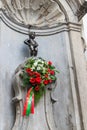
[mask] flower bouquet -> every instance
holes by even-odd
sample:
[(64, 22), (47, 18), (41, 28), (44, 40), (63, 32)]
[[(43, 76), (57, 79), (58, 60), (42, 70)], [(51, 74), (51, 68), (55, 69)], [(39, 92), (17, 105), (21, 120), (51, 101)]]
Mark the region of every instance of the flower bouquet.
[(39, 100), (44, 93), (46, 89), (45, 89), (46, 87), (45, 86), (49, 84), (54, 83), (56, 80), (56, 72), (58, 72), (55, 67), (55, 65), (54, 67), (51, 61), (48, 61), (48, 62), (41, 58), (37, 58), (31, 57), (33, 58), (28, 59), (24, 67), (23, 72), (23, 77), (22, 75), (23, 81), (24, 86), (23, 84), (24, 89), (26, 87), (28, 88), (28, 92), (26, 96), (26, 100), (24, 106), (23, 114), (24, 116), (27, 115), (27, 117), (30, 113), (34, 113), (34, 101), (35, 103), (36, 104), (37, 104)]

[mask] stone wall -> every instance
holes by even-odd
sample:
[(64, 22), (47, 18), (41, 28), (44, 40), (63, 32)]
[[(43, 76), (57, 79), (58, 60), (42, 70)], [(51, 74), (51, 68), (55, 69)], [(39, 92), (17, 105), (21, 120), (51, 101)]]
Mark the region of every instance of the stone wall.
[[(87, 118), (86, 110), (87, 106), (86, 100), (87, 90), (87, 81), (86, 62), (84, 56), (82, 41), (81, 36), (81, 24), (78, 23), (78, 18), (74, 13), (70, 7), (73, 3), (73, 1), (72, 1), (69, 6), (69, 2), (61, 0), (61, 3), (60, 1), (56, 1), (63, 12), (65, 16), (66, 21), (59, 23), (55, 28), (55, 26), (51, 28), (46, 29), (46, 28), (41, 29), (39, 28), (33, 28), (30, 30), (36, 33), (36, 41), (37, 41), (39, 45), (38, 50), (38, 56), (43, 58), (47, 60), (51, 60), (54, 64), (59, 71), (60, 69), (60, 73), (58, 76), (56, 89), (52, 92), (47, 92), (48, 95), (44, 95), (38, 106), (35, 109), (35, 115), (31, 116), (28, 118), (24, 118), (24, 121), (22, 122), (23, 128), (21, 125), (20, 128), (22, 130), (29, 130), (27, 129), (34, 130), (40, 129), (44, 130), (44, 126), (46, 130), (72, 130), (70, 129), (77, 130), (87, 130), (87, 122), (86, 124)], [(28, 29), (22, 25), (20, 25), (10, 19), (5, 15), (4, 10), (1, 9), (0, 14), (0, 77), (0, 112), (1, 110), (0, 119), (0, 130), (11, 130), (14, 125), (15, 119), (16, 114), (15, 116), (16, 111), (15, 106), (12, 102), (12, 97), (14, 97), (14, 92), (12, 86), (12, 77), (15, 71), (15, 69), (29, 57), (29, 51), (26, 45), (24, 45), (24, 40), (28, 38)], [(56, 102), (54, 103), (51, 102), (51, 99), (56, 99)], [(19, 130), (19, 126), (18, 124), (15, 130)], [(21, 116), (17, 119), (21, 119), (22, 115)], [(52, 123), (54, 120), (54, 124)], [(73, 7), (75, 7), (74, 4)], [(82, 1), (81, 4), (83, 3)], [(50, 109), (51, 106), (51, 111)], [(37, 129), (36, 127), (37, 124)]]

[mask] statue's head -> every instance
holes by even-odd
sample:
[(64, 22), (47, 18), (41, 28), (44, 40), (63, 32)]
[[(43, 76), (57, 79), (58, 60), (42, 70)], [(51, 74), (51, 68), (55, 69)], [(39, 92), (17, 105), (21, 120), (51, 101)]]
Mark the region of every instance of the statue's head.
[(35, 32), (30, 32), (29, 35), (30, 39), (35, 39)]

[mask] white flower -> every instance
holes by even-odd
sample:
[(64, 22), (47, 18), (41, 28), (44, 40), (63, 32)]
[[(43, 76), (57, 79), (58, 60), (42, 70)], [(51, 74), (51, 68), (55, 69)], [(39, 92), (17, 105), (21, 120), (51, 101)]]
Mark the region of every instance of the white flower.
[(34, 65), (36, 67), (38, 63), (39, 62), (35, 62)]
[(44, 61), (40, 61), (42, 62), (43, 65), (44, 63)]
[(37, 62), (41, 62), (40, 58), (39, 60), (38, 58)]
[(39, 64), (38, 67), (43, 67), (43, 64)]
[(41, 70), (41, 67), (37, 67), (37, 70)]
[(30, 69), (34, 70), (36, 68), (34, 66)]

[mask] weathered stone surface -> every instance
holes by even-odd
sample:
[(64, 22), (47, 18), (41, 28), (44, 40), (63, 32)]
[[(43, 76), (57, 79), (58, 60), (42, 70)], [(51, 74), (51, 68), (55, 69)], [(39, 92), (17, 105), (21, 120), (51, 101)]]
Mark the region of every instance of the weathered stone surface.
[[(55, 35), (43, 37), (40, 37), (36, 38), (37, 43), (38, 41), (39, 46), (38, 57), (41, 57), (47, 60), (51, 60), (58, 70), (60, 70), (60, 74), (58, 74), (58, 79), (55, 91), (52, 91), (51, 97), (50, 99), (50, 93), (48, 90), (47, 95), (40, 100), (40, 102), (35, 109), (35, 115), (30, 115), (29, 119), (24, 118), (24, 119), (22, 126), (24, 126), (20, 129), (30, 129), (32, 128), (33, 130), (42, 129), (44, 130), (44, 126), (46, 130), (53, 130), (54, 126), (56, 126), (56, 129), (63, 130), (69, 130), (73, 127), (74, 130), (76, 130), (77, 126), (76, 121), (75, 123), (76, 118), (74, 113), (75, 111), (73, 102), (72, 91), (72, 86), (70, 82), (69, 67), (69, 60), (67, 56), (67, 50), (71, 50), (67, 46), (67, 40), (69, 44), (69, 39), (67, 30), (67, 26), (65, 26), (61, 29), (65, 29), (65, 27), (66, 27), (66, 33), (64, 32), (59, 33)], [(0, 65), (2, 69), (1, 70), (1, 77), (0, 79), (3, 87), (0, 87), (0, 93), (4, 92), (7, 98), (4, 98), (4, 94), (1, 94), (1, 100), (0, 104), (1, 104), (0, 110), (2, 113), (0, 116), (0, 124), (1, 130), (11, 130), (12, 127), (15, 122), (15, 114), (14, 116), (15, 110), (11, 106), (12, 102), (12, 98), (11, 93), (12, 86), (7, 83), (12, 83), (13, 74), (16, 68), (19, 64), (24, 62), (25, 58), (29, 56), (28, 54), (29, 52), (28, 48), (24, 45), (23, 41), (28, 37), (23, 34), (21, 34), (12, 30), (5, 26), (5, 25), (2, 21), (1, 24), (1, 35), (0, 41), (1, 39), (0, 50), (0, 61), (1, 59)], [(53, 104), (50, 101), (52, 97), (52, 101), (56, 100), (58, 102), (53, 102)], [(18, 111), (18, 120), (20, 117), (20, 111)], [(7, 73), (9, 74), (5, 79), (5, 76)], [(5, 114), (4, 116), (4, 111), (7, 112), (7, 114)], [(9, 122), (5, 123), (9, 118)], [(44, 107), (44, 101), (46, 101), (45, 104), (46, 104)], [(4, 106), (4, 102), (6, 102), (5, 107)], [(4, 39), (3, 37), (3, 33), (5, 37)], [(46, 120), (46, 119), (48, 120), (48, 125)], [(19, 104), (17, 109), (20, 107)], [(1, 109), (4, 108), (3, 112)], [(22, 104), (22, 101), (19, 102)], [(7, 35), (7, 33), (9, 34), (11, 35)], [(22, 120), (23, 118), (21, 118), (21, 122)], [(52, 123), (54, 120), (54, 124)], [(37, 124), (37, 128), (35, 127)], [(10, 99), (10, 101), (7, 100)], [(52, 106), (52, 108), (49, 107)], [(21, 127), (20, 124), (19, 127)], [(60, 26), (59, 29), (60, 31)], [(4, 74), (3, 72), (4, 69)], [(9, 78), (10, 75), (10, 80)]]
[[(83, 127), (82, 129), (86, 130), (87, 128), (87, 122), (86, 124), (87, 119), (87, 115), (86, 111), (87, 105), (86, 99), (87, 93), (87, 82), (86, 84), (87, 80), (87, 66), (84, 54), (83, 47), (81, 39), (81, 33), (70, 31), (70, 38), (72, 42), (71, 45), (73, 51), (72, 54), (74, 62), (74, 68), (75, 80), (74, 78), (75, 82), (76, 88), (78, 96), (79, 109), (82, 121), (82, 127)], [(72, 40), (74, 39), (75, 41)], [(78, 41), (77, 39), (78, 37)]]
[[(29, 57), (29, 53), (28, 48), (24, 46), (23, 41), (28, 37), (23, 34), (28, 34), (28, 30), (24, 27), (19, 26), (18, 24), (13, 23), (5, 16), (3, 12), (0, 15), (1, 20), (0, 23), (0, 112), (1, 110), (0, 119), (0, 130), (11, 130), (13, 127), (13, 130), (39, 130), (37, 129), (46, 130), (83, 130), (87, 130), (87, 116), (86, 111), (87, 105), (86, 101), (87, 91), (87, 75), (86, 66), (84, 58), (83, 49), (81, 39), (81, 32), (80, 28), (81, 26), (78, 22), (78, 18), (73, 10), (75, 8), (77, 10), (77, 3), (81, 6), (84, 2), (84, 0), (73, 1), (69, 3), (69, 0), (61, 0), (56, 1), (64, 14), (66, 19), (67, 23), (59, 24), (58, 23), (59, 27), (41, 30), (34, 30), (37, 36), (45, 36), (43, 37), (37, 37), (37, 41), (39, 44), (39, 48), (38, 56), (43, 57), (44, 59), (53, 61), (54, 65), (60, 70), (60, 74), (59, 74), (55, 90), (51, 92), (47, 91), (46, 95), (44, 95), (37, 107), (35, 109), (36, 113), (33, 117), (31, 114), (29, 118), (23, 118), (21, 115), (23, 102), (22, 97), (25, 95), (20, 95), (24, 93), (23, 91), (19, 94), (18, 98), (14, 98), (14, 102), (18, 99), (19, 102), (16, 105), (16, 111), (13, 102), (12, 104), (12, 99), (14, 96), (12, 88), (12, 80), (14, 72), (17, 66), (21, 63), (23, 63), (26, 58)], [(20, 82), (19, 81), (18, 77), (13, 84), (14, 85)], [(15, 115), (15, 111), (18, 113)], [(75, 22), (73, 23), (69, 23), (70, 22)], [(17, 86), (14, 86), (15, 89)], [(17, 119), (16, 121), (15, 123), (15, 119)], [(0, 6), (1, 8), (1, 3)]]
[(17, 22), (21, 24), (34, 26), (39, 27), (50, 27), (54, 26), (58, 24), (58, 22), (63, 22), (65, 21), (65, 17), (58, 4), (57, 3), (57, 2), (49, 0), (31, 0), (33, 1), (29, 0), (21, 0), (23, 1), (19, 0), (18, 1), (16, 0), (13, 1), (9, 0), (2, 0), (2, 2), (4, 5), (6, 12), (6, 13), (10, 19), (10, 17), (13, 19)]

